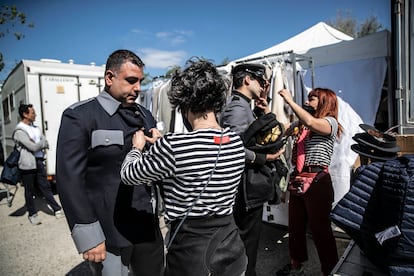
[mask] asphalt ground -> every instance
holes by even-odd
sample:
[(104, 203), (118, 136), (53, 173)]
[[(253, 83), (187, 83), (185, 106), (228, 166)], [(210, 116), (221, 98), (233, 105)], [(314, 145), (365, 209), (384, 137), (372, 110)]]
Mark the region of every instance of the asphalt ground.
[[(36, 204), (39, 209), (38, 213), (43, 223), (34, 227), (28, 220), (24, 200), (24, 188), (19, 186), (16, 192), (14, 186), (10, 186), (11, 192), (15, 194), (10, 207), (5, 192), (1, 192), (0, 197), (0, 275), (5, 276), (60, 276), (64, 275), (73, 276), (83, 276), (89, 275), (87, 266), (77, 252), (73, 243), (68, 226), (65, 219), (56, 219), (47, 207), (45, 202), (40, 196), (36, 198)], [(257, 261), (257, 276), (272, 276), (288, 262), (288, 239), (286, 227), (262, 221), (263, 227)], [(308, 244), (309, 260), (305, 265), (306, 275), (321, 275), (319, 262), (311, 235), (308, 235)], [(346, 235), (336, 232), (339, 257), (344, 252), (350, 241)], [(0, 182), (0, 189), (4, 188)], [(60, 201), (56, 194), (56, 199)]]

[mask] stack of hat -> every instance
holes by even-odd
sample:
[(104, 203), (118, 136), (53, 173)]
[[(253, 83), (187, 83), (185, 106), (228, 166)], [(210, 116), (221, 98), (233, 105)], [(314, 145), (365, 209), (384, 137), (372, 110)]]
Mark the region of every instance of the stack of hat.
[(397, 153), (400, 151), (400, 147), (397, 145), (396, 138), (389, 134), (380, 131), (374, 127), (366, 124), (360, 124), (359, 126), (366, 132), (355, 134), (352, 138), (358, 143), (351, 145), (351, 149), (362, 156), (372, 159), (383, 161), (395, 159), (397, 157)]

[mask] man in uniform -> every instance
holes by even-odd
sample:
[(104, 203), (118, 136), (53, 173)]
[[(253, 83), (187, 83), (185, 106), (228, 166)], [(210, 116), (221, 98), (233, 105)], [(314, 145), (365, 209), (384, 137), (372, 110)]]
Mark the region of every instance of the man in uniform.
[[(222, 127), (227, 127), (241, 135), (245, 132), (252, 123), (257, 120), (257, 116), (252, 109), (251, 103), (254, 99), (257, 113), (264, 114), (270, 113), (270, 109), (266, 97), (268, 90), (268, 74), (265, 66), (261, 64), (246, 63), (235, 66), (232, 71), (234, 90), (229, 98), (225, 109), (222, 114), (221, 123)], [(256, 260), (258, 247), (260, 236), (263, 207), (263, 203), (271, 200), (274, 195), (274, 186), (268, 183), (272, 180), (256, 183), (254, 188), (248, 183), (246, 175), (243, 175), (236, 200), (234, 212), (235, 220), (240, 232), (240, 234), (245, 246), (248, 259), (248, 265), (245, 276), (252, 276), (256, 275)], [(274, 161), (283, 153), (283, 149), (274, 153), (265, 153), (255, 152), (246, 148), (246, 167), (245, 172), (251, 166), (261, 167), (266, 170), (265, 166), (266, 161)]]
[(105, 89), (96, 97), (70, 106), (63, 112), (57, 143), (57, 186), (63, 208), (77, 249), (90, 264), (91, 269), (98, 275), (146, 275), (150, 276), (162, 275), (164, 246), (155, 209), (153, 188), (146, 185), (130, 186), (121, 184), (120, 167), (125, 156), (132, 146), (132, 136), (138, 129), (142, 129), (156, 137), (161, 134), (155, 128), (156, 123), (150, 112), (135, 102), (141, 90), (141, 83), (144, 78), (144, 64), (138, 56), (127, 50), (117, 50), (108, 57), (105, 72)]

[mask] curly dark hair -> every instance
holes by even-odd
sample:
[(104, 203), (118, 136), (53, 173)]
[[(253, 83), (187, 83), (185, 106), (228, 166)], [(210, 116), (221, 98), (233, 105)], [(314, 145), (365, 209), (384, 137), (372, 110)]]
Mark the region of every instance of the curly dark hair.
[(222, 75), (218, 71), (213, 63), (203, 58), (193, 57), (186, 62), (186, 68), (182, 71), (178, 70), (173, 74), (171, 82), (171, 88), (167, 93), (171, 105), (183, 113), (190, 111), (194, 113), (202, 113), (208, 111), (212, 111), (217, 114), (217, 113), (221, 112), (226, 102), (226, 96), (229, 86), (229, 81)]

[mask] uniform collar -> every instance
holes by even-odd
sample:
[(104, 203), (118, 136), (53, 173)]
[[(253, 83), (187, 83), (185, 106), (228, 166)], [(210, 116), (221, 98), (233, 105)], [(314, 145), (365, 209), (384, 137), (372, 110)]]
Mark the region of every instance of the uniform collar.
[(240, 96), (242, 98), (246, 100), (249, 104), (251, 103), (251, 99), (246, 96), (240, 92), (236, 90), (233, 90), (232, 93), (234, 95)]
[(122, 103), (118, 101), (114, 98), (107, 92), (104, 89), (96, 98), (97, 100), (106, 112), (111, 116), (116, 112), (121, 104)]

